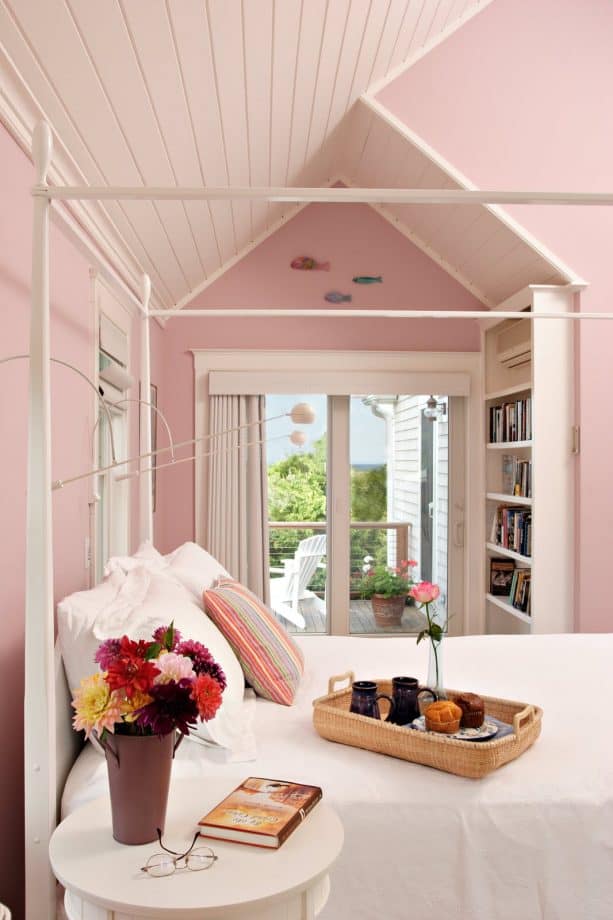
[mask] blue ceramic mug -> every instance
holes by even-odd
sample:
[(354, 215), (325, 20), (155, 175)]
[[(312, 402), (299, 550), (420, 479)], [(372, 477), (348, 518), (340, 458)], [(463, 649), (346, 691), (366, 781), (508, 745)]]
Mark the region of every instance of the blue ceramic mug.
[(386, 721), (398, 725), (405, 725), (409, 724), (420, 715), (418, 703), (420, 694), (427, 692), (436, 700), (438, 699), (436, 692), (428, 687), (420, 687), (417, 679), (412, 677), (400, 676), (392, 678), (392, 685), (393, 703)]
[(391, 697), (385, 694), (377, 694), (377, 684), (373, 681), (364, 681), (357, 681), (352, 684), (352, 695), (350, 709), (351, 712), (377, 719), (381, 718), (380, 712), (378, 704), (378, 700), (382, 698), (387, 700), (393, 709), (393, 701)]

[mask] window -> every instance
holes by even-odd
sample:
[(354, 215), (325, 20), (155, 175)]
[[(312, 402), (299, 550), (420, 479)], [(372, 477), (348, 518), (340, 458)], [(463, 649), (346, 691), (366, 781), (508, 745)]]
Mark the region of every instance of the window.
[[(132, 382), (127, 367), (129, 350), (127, 333), (101, 312), (99, 326), (98, 365), (98, 383), (100, 392), (110, 410), (110, 431), (108, 415), (99, 407), (95, 463), (100, 467), (108, 466), (112, 461), (112, 443), (114, 443), (116, 459), (120, 460), (129, 456), (128, 417), (126, 391)], [(129, 524), (130, 494), (129, 481), (116, 479), (124, 472), (122, 466), (98, 477), (97, 493), (99, 497), (96, 513), (95, 552), (95, 567), (96, 581), (101, 579), (106, 562), (110, 556), (127, 554), (129, 550)]]

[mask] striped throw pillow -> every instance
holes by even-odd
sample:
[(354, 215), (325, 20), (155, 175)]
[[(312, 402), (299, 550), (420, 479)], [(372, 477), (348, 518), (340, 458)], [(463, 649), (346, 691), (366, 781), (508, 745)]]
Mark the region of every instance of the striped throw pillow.
[(293, 640), (266, 605), (240, 583), (232, 580), (220, 579), (216, 587), (203, 591), (204, 609), (223, 634), (233, 649), (242, 667), (247, 681), (258, 695), (284, 705), (292, 705), (304, 667), (304, 659), (301, 651)]

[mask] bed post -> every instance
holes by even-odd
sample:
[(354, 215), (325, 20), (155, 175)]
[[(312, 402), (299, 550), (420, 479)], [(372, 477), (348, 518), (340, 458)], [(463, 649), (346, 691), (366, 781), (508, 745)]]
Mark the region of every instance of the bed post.
[(52, 537), (49, 314), (49, 218), (50, 200), (47, 195), (47, 173), (52, 154), (52, 134), (47, 122), (39, 122), (33, 132), (32, 151), (36, 180), (33, 190), (33, 232), (30, 346), (26, 556), (24, 750), (26, 920), (55, 917), (55, 884), (49, 863), (48, 850), (49, 839), (57, 820), (56, 803), (53, 554)]
[[(148, 275), (144, 274), (142, 278), (142, 288), (141, 301), (143, 307), (141, 341), (141, 363), (140, 370), (141, 390), (140, 399), (147, 402), (151, 401), (150, 348), (150, 327), (149, 306), (151, 290), (151, 283)], [(141, 461), (140, 465), (141, 473), (139, 479), (139, 537), (140, 541), (148, 540), (153, 541), (153, 518), (152, 473), (149, 469), (151, 465), (151, 457)], [(140, 428), (141, 436), (139, 453), (148, 455), (152, 450), (151, 409), (149, 405), (141, 403), (140, 408)]]

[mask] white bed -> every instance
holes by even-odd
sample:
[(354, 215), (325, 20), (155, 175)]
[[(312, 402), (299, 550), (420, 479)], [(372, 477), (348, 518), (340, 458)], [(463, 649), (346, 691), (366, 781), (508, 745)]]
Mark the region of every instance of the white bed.
[[(327, 678), (352, 668), (361, 678), (425, 673), (426, 650), (407, 637), (382, 640), (304, 636), (298, 639), (306, 655), (306, 673), (294, 707), (287, 708), (257, 698), (253, 715), (258, 757), (250, 762), (230, 762), (222, 752), (188, 741), (181, 746), (173, 770), (173, 780), (222, 774), (237, 781), (251, 774), (317, 782), (343, 819), (346, 834), (345, 849), (332, 875), (332, 892), (322, 920), (512, 920), (610, 920), (613, 908), (613, 753), (608, 710), (613, 694), (613, 634), (519, 637), (470, 637), (445, 640), (446, 685), (537, 703), (544, 708), (543, 731), (535, 746), (518, 760), (477, 782), (322, 740), (312, 728), (312, 699), (327, 692)], [(105, 761), (88, 745), (73, 768), (64, 791), (64, 814), (106, 790)]]

